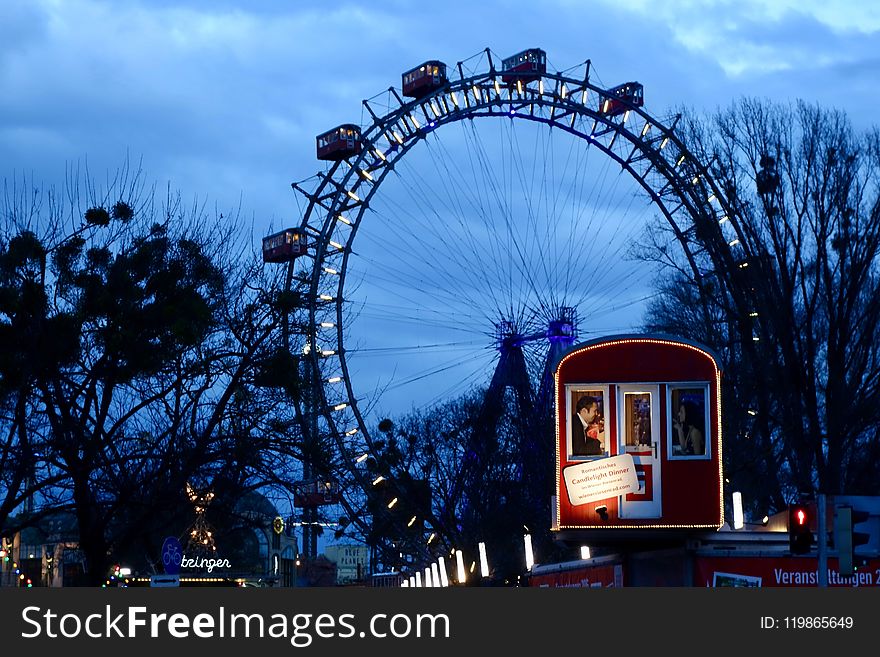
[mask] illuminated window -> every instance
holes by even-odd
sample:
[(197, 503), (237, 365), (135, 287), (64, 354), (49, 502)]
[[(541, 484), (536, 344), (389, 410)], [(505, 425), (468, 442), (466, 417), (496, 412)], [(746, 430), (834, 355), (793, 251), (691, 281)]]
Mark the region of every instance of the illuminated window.
[(569, 460), (579, 460), (610, 455), (610, 446), (614, 442), (609, 434), (611, 427), (606, 424), (606, 416), (608, 412), (608, 386), (576, 384), (566, 386), (566, 398), (568, 409), (565, 417), (567, 421), (566, 444), (568, 448)]
[(669, 437), (668, 444), (668, 453), (672, 459), (695, 459), (704, 460), (710, 457), (709, 442), (708, 438), (711, 434), (709, 407), (709, 383), (698, 382), (669, 385), (668, 389), (667, 414), (669, 419), (667, 425)]
[(652, 436), (652, 419), (651, 392), (625, 392), (623, 396), (623, 424), (622, 428), (624, 439), (625, 451), (642, 451), (650, 448), (656, 437)]

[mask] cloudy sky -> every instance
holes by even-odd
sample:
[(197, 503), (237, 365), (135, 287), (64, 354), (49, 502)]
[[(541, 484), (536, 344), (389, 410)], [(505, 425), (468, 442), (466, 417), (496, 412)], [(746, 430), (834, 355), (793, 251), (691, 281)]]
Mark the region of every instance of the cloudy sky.
[(392, 0), (360, 4), (305, 0), (0, 0), (0, 178), (49, 186), (62, 184), (66, 167), (85, 164), (99, 180), (127, 159), (141, 160), (145, 178), (226, 212), (238, 208), (252, 225), (256, 241), (272, 227), (299, 223), (298, 207), (289, 183), (309, 178), (321, 168), (315, 158), (315, 135), (344, 122), (365, 123), (362, 101), (400, 84), (400, 73), (430, 58), (452, 65), (488, 49), (502, 57), (532, 46), (545, 49), (550, 71), (563, 71), (591, 61), (594, 83), (610, 86), (634, 78), (645, 85), (645, 110), (663, 117), (682, 107), (709, 112), (745, 94), (787, 103), (799, 98), (846, 111), (857, 128), (868, 129), (875, 123), (880, 69), (880, 3), (872, 0), (569, 0), (416, 3)]
[(399, 83), (401, 71), (432, 57), (455, 63), (488, 48), (503, 56), (530, 46), (546, 49), (551, 70), (563, 70), (590, 59), (600, 80), (608, 85), (635, 78), (645, 84), (646, 108), (661, 114), (678, 105), (712, 109), (744, 93), (785, 101), (801, 97), (846, 110), (857, 126), (866, 128), (874, 122), (880, 67), (880, 4), (867, 0), (567, 0), (416, 3), (397, 1), (354, 3), (272, 0), (214, 0), (210, 2), (159, 0), (0, 0), (0, 176), (7, 180), (25, 175), (42, 184), (60, 181), (66, 164), (86, 162), (94, 175), (115, 169), (127, 155), (142, 160), (146, 177), (222, 207), (240, 206), (259, 234), (269, 222), (284, 223), (297, 211), (289, 184), (315, 173), (314, 136), (329, 126), (361, 119), (361, 101)]

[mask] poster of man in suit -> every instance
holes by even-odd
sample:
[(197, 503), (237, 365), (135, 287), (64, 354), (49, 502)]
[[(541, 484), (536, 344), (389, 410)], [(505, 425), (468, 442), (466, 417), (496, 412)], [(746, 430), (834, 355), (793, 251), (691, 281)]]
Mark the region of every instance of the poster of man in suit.
[(605, 407), (604, 390), (573, 390), (571, 402), (573, 410), (570, 421), (571, 447), (571, 456), (598, 456), (606, 454), (604, 409)]

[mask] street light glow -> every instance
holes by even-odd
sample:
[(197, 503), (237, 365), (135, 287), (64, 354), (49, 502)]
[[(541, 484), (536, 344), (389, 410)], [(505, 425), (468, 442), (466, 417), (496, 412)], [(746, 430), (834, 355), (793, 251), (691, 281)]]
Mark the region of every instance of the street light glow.
[(486, 547), (484, 542), (479, 542), (478, 546), (479, 550), (481, 576), (485, 578), (489, 577), (489, 568), (487, 558)]

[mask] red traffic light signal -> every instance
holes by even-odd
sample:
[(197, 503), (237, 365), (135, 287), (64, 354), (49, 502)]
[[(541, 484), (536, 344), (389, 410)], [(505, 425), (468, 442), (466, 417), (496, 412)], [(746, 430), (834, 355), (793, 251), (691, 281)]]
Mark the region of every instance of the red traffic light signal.
[(793, 554), (804, 554), (810, 551), (813, 541), (813, 536), (811, 526), (812, 513), (808, 506), (804, 504), (796, 504), (789, 507), (789, 516), (788, 527), (790, 551)]

